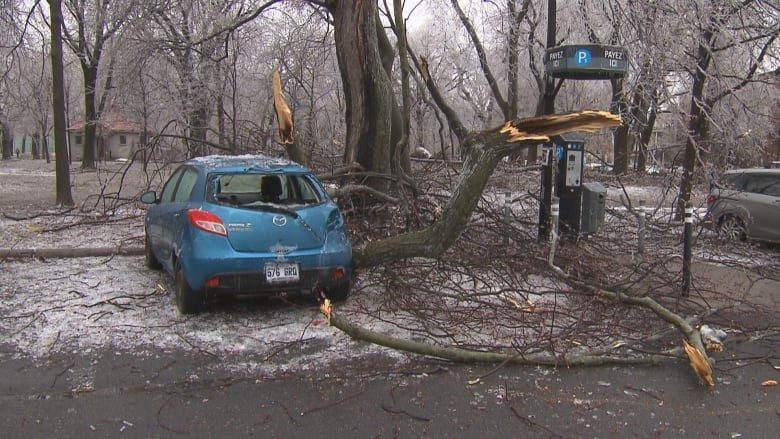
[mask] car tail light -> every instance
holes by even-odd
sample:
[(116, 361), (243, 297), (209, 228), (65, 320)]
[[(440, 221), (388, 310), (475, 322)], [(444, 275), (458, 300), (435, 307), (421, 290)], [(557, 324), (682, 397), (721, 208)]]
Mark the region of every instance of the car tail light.
[(227, 231), (222, 220), (216, 215), (210, 212), (201, 210), (191, 209), (186, 213), (191, 224), (197, 228), (204, 231), (222, 236), (227, 236)]
[(713, 195), (709, 195), (706, 200), (707, 204), (707, 205), (711, 207), (717, 200), (717, 196)]
[(332, 271), (331, 277), (333, 281), (337, 281), (343, 278), (346, 274), (345, 270), (342, 268), (338, 268)]
[(216, 288), (220, 286), (220, 279), (217, 277), (213, 278), (211, 278), (207, 280), (206, 285), (209, 288)]

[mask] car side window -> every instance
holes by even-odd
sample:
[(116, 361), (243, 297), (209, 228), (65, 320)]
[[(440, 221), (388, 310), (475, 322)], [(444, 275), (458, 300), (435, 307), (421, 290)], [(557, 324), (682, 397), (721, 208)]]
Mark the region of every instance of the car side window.
[(171, 177), (167, 182), (164, 187), (160, 197), (160, 203), (168, 203), (172, 201), (175, 189), (180, 178), (184, 171), (184, 168), (179, 168)]
[(780, 177), (774, 177), (774, 181), (767, 189), (766, 194), (771, 196), (780, 197)]
[(755, 175), (750, 177), (746, 183), (745, 188), (746, 191), (753, 193), (775, 196), (780, 196), (780, 179), (770, 175)]
[(180, 180), (173, 199), (176, 202), (183, 202), (189, 200), (189, 199), (197, 181), (198, 174), (194, 169), (190, 168), (186, 168), (184, 171)]

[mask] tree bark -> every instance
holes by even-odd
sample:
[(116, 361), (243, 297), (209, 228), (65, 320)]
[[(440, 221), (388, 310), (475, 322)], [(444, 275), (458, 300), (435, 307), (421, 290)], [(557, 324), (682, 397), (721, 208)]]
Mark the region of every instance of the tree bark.
[(638, 146), (637, 163), (637, 167), (640, 169), (645, 169), (647, 164), (647, 158), (648, 148), (651, 140), (657, 114), (655, 98), (653, 98), (653, 104), (647, 108), (647, 113), (645, 116), (646, 120), (637, 142)]
[[(347, 129), (344, 160), (345, 164), (357, 162), (366, 170), (388, 174), (392, 173), (391, 162), (392, 118), (393, 94), (392, 85), (383, 64), (379, 48), (376, 19), (377, 15), (376, 0), (355, 0), (350, 2), (337, 2), (333, 9), (336, 52), (345, 96), (346, 106), (345, 116)], [(369, 179), (368, 184), (377, 189), (382, 190), (387, 188), (387, 179)]]
[(539, 365), (572, 367), (577, 366), (589, 366), (641, 364), (659, 363), (665, 357), (657, 356), (649, 356), (636, 358), (605, 355), (591, 355), (583, 354), (558, 356), (546, 353), (520, 354), (480, 351), (434, 345), (390, 336), (355, 326), (351, 324), (345, 319), (331, 312), (328, 316), (330, 325), (339, 329), (354, 339), (362, 340), (393, 349), (417, 354), (435, 357), (461, 363), (507, 363), (523, 365)]
[(278, 70), (275, 70), (272, 75), (272, 84), (275, 112), (277, 117), (277, 121), (279, 134), (279, 140), (287, 152), (289, 159), (302, 165), (309, 166), (306, 156), (296, 139), (298, 134), (294, 132), (294, 123), (291, 111), (282, 91), (281, 76)]
[(10, 160), (13, 156), (13, 138), (10, 125), (5, 121), (1, 109), (0, 112), (0, 144), (2, 144), (2, 160)]
[[(616, 129), (614, 134), (613, 145), (613, 153), (614, 157), (613, 168), (615, 174), (620, 175), (627, 173), (629, 162), (629, 125), (626, 124)], [(627, 110), (626, 99), (622, 79), (611, 79), (612, 91), (612, 111), (617, 114), (624, 115)], [(644, 168), (639, 171), (644, 172)]]
[(85, 89), (84, 94), (85, 111), (84, 140), (81, 169), (96, 169), (96, 164), (97, 126), (99, 122), (95, 104), (95, 97), (97, 81), (97, 67), (91, 66), (84, 59), (81, 64), (84, 80), (84, 85)]
[(683, 161), (683, 170), (681, 178), (679, 198), (676, 208), (675, 217), (678, 221), (682, 218), (686, 203), (690, 200), (693, 184), (693, 178), (700, 147), (703, 140), (707, 138), (708, 126), (707, 114), (708, 108), (705, 108), (705, 88), (708, 75), (708, 69), (713, 56), (709, 48), (714, 46), (716, 36), (711, 24), (702, 30), (696, 56), (696, 67), (693, 77), (693, 83), (691, 91), (690, 110), (687, 126), (687, 133)]
[(50, 6), (51, 28), (51, 53), (54, 131), (56, 166), (56, 204), (63, 206), (73, 206), (74, 202), (72, 197), (66, 135), (65, 107), (62, 38), (61, 33), (62, 23), (61, 0), (48, 0)]

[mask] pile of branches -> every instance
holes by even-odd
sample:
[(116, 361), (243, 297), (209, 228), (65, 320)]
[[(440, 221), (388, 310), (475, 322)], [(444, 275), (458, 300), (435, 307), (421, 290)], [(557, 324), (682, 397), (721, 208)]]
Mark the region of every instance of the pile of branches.
[[(741, 300), (735, 293), (708, 283), (706, 273), (696, 274), (689, 296), (681, 295), (681, 227), (662, 216), (648, 216), (644, 250), (637, 249), (638, 224), (631, 209), (609, 208), (604, 226), (597, 234), (578, 238), (564, 235), (551, 250), (550, 243), (536, 240), (538, 201), (532, 193), (507, 186), (535, 187), (539, 175), (531, 169), (523, 176), (498, 169), (470, 223), (455, 244), (442, 257), (403, 259), (361, 273), (350, 309), (335, 324), (350, 335), (400, 349), (453, 360), (565, 365), (619, 364), (657, 362), (667, 358), (685, 358), (682, 339), (704, 352), (704, 346), (699, 329), (703, 323), (714, 323), (744, 337), (760, 328), (749, 328), (731, 318), (731, 312), (749, 307), (752, 312), (771, 316), (771, 311)], [(349, 225), (357, 240), (373, 240), (419, 228), (435, 220), (440, 201), (445, 200), (454, 175), (448, 164), (426, 165), (420, 195), (407, 204), (350, 210)], [(725, 266), (741, 264), (740, 255), (734, 256), (735, 245), (720, 241), (714, 234), (701, 227), (695, 240), (699, 258)], [(779, 266), (770, 248), (764, 264), (754, 264), (756, 279), (777, 276)], [(380, 334), (365, 331), (349, 322), (371, 320), (387, 330)], [(765, 325), (762, 330), (777, 331)]]

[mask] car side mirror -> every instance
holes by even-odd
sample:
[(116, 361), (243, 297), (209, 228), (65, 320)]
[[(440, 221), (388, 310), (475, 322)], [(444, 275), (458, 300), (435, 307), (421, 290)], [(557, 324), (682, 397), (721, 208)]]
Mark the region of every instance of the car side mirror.
[(157, 202), (157, 197), (155, 191), (150, 191), (143, 193), (140, 198), (140, 201), (146, 204), (156, 204)]

